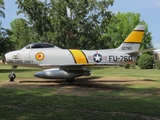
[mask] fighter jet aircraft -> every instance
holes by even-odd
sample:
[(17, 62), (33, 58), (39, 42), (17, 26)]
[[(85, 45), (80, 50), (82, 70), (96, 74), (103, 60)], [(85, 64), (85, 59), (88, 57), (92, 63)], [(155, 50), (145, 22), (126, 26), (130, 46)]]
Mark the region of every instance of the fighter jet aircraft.
[(39, 67), (48, 68), (43, 71), (38, 72), (33, 75), (36, 77), (47, 79), (65, 79), (69, 82), (73, 82), (76, 77), (83, 76), (89, 76), (91, 75), (91, 71), (86, 69), (86, 67), (91, 66), (100, 66), (115, 65), (119, 65), (132, 63), (132, 64), (136, 62), (138, 56), (140, 51), (139, 50), (140, 44), (141, 44), (145, 29), (145, 25), (138, 25), (123, 42), (118, 48), (113, 49), (91, 50), (68, 49), (62, 49), (56, 46), (50, 44), (44, 43), (36, 43), (30, 44), (20, 50), (13, 51), (5, 54), (6, 61), (7, 63), (12, 65), (13, 70), (11, 74), (9, 74), (9, 77), (10, 81), (14, 81), (16, 77), (14, 71), (17, 66), (35, 67)]

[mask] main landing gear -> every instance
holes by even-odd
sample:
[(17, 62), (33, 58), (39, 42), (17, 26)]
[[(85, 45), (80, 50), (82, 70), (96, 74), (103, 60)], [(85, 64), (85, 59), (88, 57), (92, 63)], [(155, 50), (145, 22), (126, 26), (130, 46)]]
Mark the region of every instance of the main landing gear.
[(73, 83), (75, 79), (74, 78), (70, 78), (65, 80), (69, 83)]
[(8, 75), (10, 76), (8, 76), (11, 82), (13, 82), (16, 77), (16, 74), (15, 76), (14, 72), (17, 67), (18, 66), (12, 66), (12, 72)]

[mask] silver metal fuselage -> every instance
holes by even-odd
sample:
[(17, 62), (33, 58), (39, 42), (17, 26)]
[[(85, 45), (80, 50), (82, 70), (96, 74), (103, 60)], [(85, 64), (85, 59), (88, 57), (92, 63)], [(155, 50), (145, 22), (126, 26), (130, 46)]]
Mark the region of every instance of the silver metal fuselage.
[[(116, 51), (115, 49), (95, 50), (76, 50), (75, 52), (71, 52), (73, 51), (68, 49), (50, 48), (32, 49), (27, 49), (23, 48), (23, 49), (15, 51), (10, 52), (6, 54), (5, 53), (6, 62), (9, 64), (16, 66), (41, 67), (45, 67), (50, 68), (62, 66), (79, 65), (89, 66), (102, 65), (110, 65), (127, 64), (134, 63), (136, 60), (136, 56), (131, 56), (121, 51)], [(36, 58), (36, 54), (41, 53), (43, 57), (39, 59)]]

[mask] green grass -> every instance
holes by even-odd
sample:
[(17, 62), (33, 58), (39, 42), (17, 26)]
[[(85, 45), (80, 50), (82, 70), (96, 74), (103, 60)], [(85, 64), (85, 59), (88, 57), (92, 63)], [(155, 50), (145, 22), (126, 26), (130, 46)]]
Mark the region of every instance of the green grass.
[(135, 77), (140, 78), (138, 77), (142, 78), (146, 78), (150, 79), (150, 78), (152, 79), (153, 77), (157, 79), (160, 79), (160, 70), (154, 69), (143, 69), (145, 70), (141, 69), (137, 68), (138, 69), (126, 69), (122, 67), (115, 68), (113, 67), (110, 67), (108, 68), (95, 69), (93, 72), (94, 76), (95, 75), (105, 76), (112, 77), (116, 75), (118, 77)]
[[(125, 84), (125, 82), (122, 84), (115, 83), (109, 84), (96, 83), (88, 82), (89, 85), (81, 84), (82, 83), (70, 85), (63, 84), (58, 86), (51, 85), (45, 86), (37, 86), (35, 87), (31, 86), (23, 87), (23, 85), (18, 87), (0, 87), (0, 120), (41, 120), (39, 119), (48, 120), (48, 119), (55, 120), (118, 120), (147, 120), (145, 119), (153, 120), (160, 119), (160, 75), (160, 71), (155, 69), (147, 70), (134, 69), (114, 68), (105, 68), (101, 69), (96, 69), (92, 71), (93, 76), (103, 76), (107, 77), (110, 81), (120, 77), (122, 81), (125, 77), (125, 81), (128, 77), (128, 81), (133, 78), (138, 84)], [(33, 69), (20, 67), (16, 70), (17, 79), (22, 78), (33, 78), (34, 71), (35, 73), (41, 69)], [(3, 65), (0, 69), (0, 79), (2, 79), (0, 84), (9, 79), (6, 77), (10, 71), (10, 66)], [(144, 82), (144, 84), (140, 84), (137, 82)], [(150, 84), (149, 82), (153, 82), (155, 84)]]

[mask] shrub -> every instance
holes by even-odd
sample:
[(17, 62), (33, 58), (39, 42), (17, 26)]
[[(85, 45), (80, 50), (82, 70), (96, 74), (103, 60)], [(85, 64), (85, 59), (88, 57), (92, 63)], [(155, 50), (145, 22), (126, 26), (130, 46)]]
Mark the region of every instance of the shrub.
[(138, 60), (138, 66), (142, 69), (152, 69), (153, 67), (153, 59), (152, 55), (145, 53), (141, 55)]
[(158, 60), (156, 61), (155, 62), (156, 68), (159, 69), (160, 69), (160, 61)]
[(131, 63), (129, 64), (124, 65), (124, 68), (128, 69), (132, 69), (130, 68), (135, 69), (136, 67), (136, 65)]
[(123, 66), (127, 69), (130, 69), (130, 64), (127, 64)]
[(134, 69), (136, 68), (136, 65), (135, 64), (131, 64), (131, 68)]

